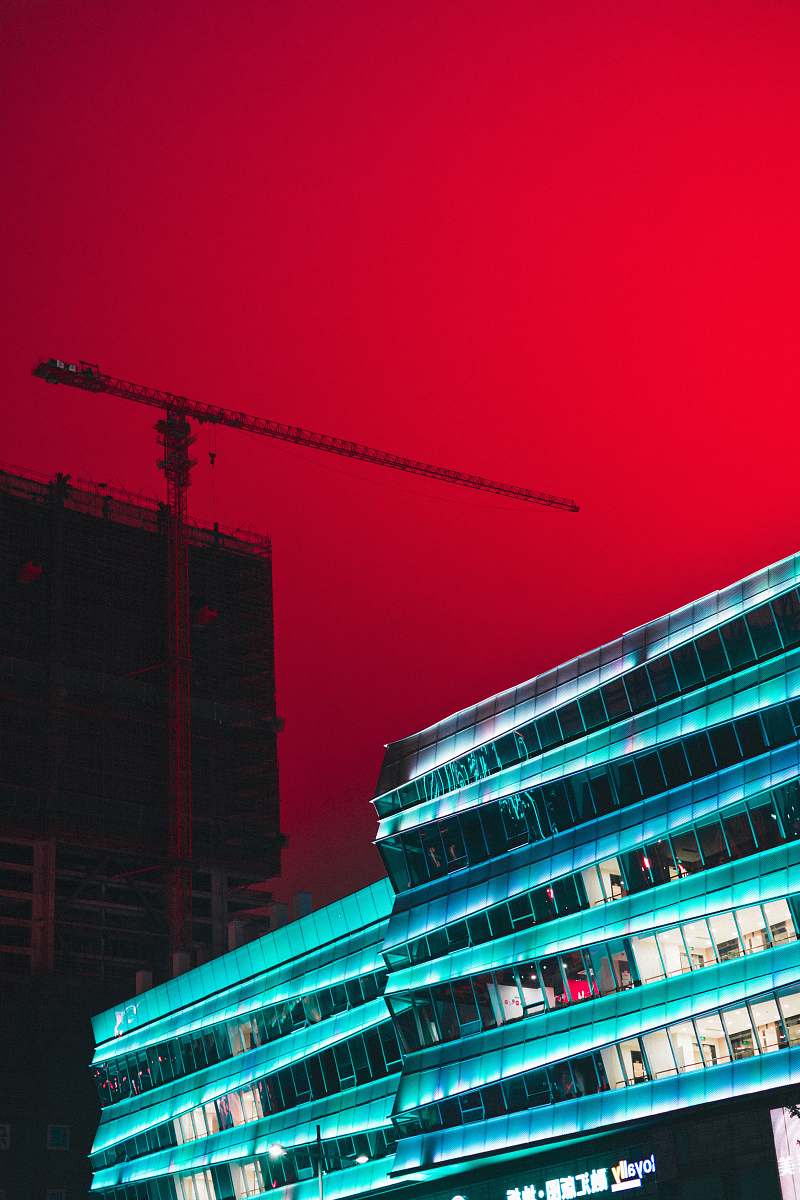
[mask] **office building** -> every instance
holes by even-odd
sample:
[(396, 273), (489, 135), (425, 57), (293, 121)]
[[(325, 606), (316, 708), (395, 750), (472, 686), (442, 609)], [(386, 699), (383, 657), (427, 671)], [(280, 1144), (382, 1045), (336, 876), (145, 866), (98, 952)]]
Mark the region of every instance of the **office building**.
[[(800, 960), (800, 559), (797, 555), (388, 747), (374, 800), (388, 880), (294, 925), (294, 984), (274, 984), (288, 968), (285, 942), (272, 934), (249, 946), (249, 974), (230, 956), (138, 1001), (136, 1011), (99, 1016), (94, 1069), (107, 1101), (98, 1137), (95, 1188), (107, 1200), (227, 1200), (268, 1195), (288, 1200), (395, 1195), (435, 1200), (562, 1200), (627, 1191), (679, 1200), (796, 1200), (800, 1192)], [(248, 1034), (242, 1038), (228, 994), (246, 975)], [(155, 1062), (180, 1054), (181, 1083), (154, 1079)], [(370, 958), (356, 961), (349, 940), (366, 936), (365, 905), (372, 907)], [(319, 990), (340, 983), (342, 1009), (321, 1011)], [(219, 1062), (191, 1060), (193, 1039), (210, 1039)], [(275, 1031), (275, 1005), (291, 1002), (298, 1024)], [(128, 1079), (147, 1078), (146, 1091), (122, 1095), (118, 1064)], [(337, 1064), (335, 1072), (316, 1060), (323, 1047)], [(347, 989), (354, 975), (379, 990)], [(315, 974), (323, 947), (330, 965)]]

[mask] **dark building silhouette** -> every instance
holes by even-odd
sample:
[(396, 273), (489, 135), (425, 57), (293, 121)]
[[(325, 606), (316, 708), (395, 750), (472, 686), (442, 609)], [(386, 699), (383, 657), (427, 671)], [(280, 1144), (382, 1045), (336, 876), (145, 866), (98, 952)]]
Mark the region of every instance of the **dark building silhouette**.
[(166, 631), (166, 512), (163, 505), (98, 485), (73, 485), (66, 475), (47, 481), (0, 471), (0, 1108), (0, 1200), (74, 1200), (88, 1194), (88, 1148), (98, 1119), (94, 1091), (85, 1068), (90, 1014), (220, 953), (268, 928), (266, 880), (281, 870), (270, 542), (254, 535), (188, 526), (191, 633), (192, 809), (191, 950), (171, 956), (167, 923), (168, 835), (168, 685)]

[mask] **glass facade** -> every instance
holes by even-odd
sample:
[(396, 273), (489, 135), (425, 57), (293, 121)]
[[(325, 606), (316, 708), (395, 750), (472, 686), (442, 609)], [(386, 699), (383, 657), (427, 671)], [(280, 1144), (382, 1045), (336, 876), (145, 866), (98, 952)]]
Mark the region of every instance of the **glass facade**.
[[(103, 1111), (93, 1153), (94, 1191), (110, 1200), (228, 1200), (267, 1196), (311, 1200), (338, 1197), (394, 1192), (438, 1200), (547, 1200), (633, 1188), (675, 1196), (778, 1196), (776, 1172), (745, 1190), (746, 1162), (727, 1192), (683, 1181), (675, 1164), (690, 1154), (668, 1131), (680, 1112), (702, 1124), (745, 1104), (728, 1158), (747, 1144), (752, 1166), (760, 1114), (787, 1105), (800, 1065), (800, 559), (791, 558), (387, 748), (374, 805), (388, 879), (96, 1018), (94, 1075)], [(603, 1157), (609, 1128), (632, 1143)], [(559, 1170), (539, 1168), (560, 1153)]]

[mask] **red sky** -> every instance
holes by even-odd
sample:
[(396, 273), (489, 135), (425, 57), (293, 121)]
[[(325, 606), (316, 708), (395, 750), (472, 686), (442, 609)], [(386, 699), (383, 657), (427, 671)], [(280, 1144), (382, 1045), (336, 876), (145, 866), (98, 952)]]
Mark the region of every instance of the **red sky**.
[(578, 498), (580, 516), (494, 500), (221, 430), (212, 482), (204, 431), (190, 504), (195, 516), (270, 531), (274, 541), (284, 826), (291, 840), (279, 896), (307, 886), (322, 903), (378, 876), (371, 797), (383, 745), (798, 548), (800, 189), (800, 8), (789, 0), (672, 3), (302, 2), (5, 1), (0, 7), (0, 87), (4, 276), (0, 338), (5, 369), (2, 460), (40, 471), (64, 470), (159, 495), (151, 411), (42, 385), (28, 374), (38, 356), (87, 357), (111, 373), (471, 471)]

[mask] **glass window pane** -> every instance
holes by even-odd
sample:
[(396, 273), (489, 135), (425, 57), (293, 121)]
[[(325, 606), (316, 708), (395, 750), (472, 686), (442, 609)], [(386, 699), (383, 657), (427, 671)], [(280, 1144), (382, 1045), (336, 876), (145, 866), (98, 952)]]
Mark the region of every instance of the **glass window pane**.
[(712, 1066), (729, 1061), (730, 1056), (726, 1039), (720, 1016), (716, 1013), (711, 1013), (695, 1019), (695, 1024), (704, 1061), (706, 1066)]
[(723, 1010), (722, 1015), (730, 1043), (733, 1059), (737, 1060), (753, 1056), (758, 1051), (748, 1009), (745, 1005)]
[(744, 619), (740, 617), (722, 626), (720, 632), (724, 644), (728, 659), (734, 669), (738, 669), (751, 664), (755, 661), (755, 655)]
[(630, 952), (627, 939), (616, 938), (609, 940), (606, 944), (607, 950), (617, 981), (617, 985), (621, 990), (633, 987), (635, 976), (630, 960)]
[(651, 1077), (655, 1079), (677, 1073), (669, 1039), (666, 1030), (659, 1030), (644, 1036), (642, 1040), (644, 1047)]
[(671, 658), (677, 676), (681, 691), (688, 691), (698, 686), (702, 680), (702, 674), (699, 661), (693, 644), (690, 642), (672, 652)]
[(800, 991), (791, 990), (778, 995), (778, 1000), (789, 1041), (789, 1045), (800, 1045)]
[(727, 861), (729, 857), (727, 845), (723, 835), (721, 824), (717, 819), (696, 826), (696, 831), (703, 855), (706, 867), (713, 867)]
[(598, 868), (606, 897), (610, 900), (622, 898), (627, 894), (627, 889), (624, 883), (621, 868), (617, 858), (610, 858), (598, 864)]
[(794, 781), (791, 783), (772, 790), (772, 797), (786, 838), (793, 839), (800, 837), (800, 786)]
[(593, 866), (581, 872), (584, 888), (589, 905), (592, 906), (606, 902), (597, 868)]
[(711, 915), (708, 920), (709, 925), (719, 961), (723, 962), (741, 956), (742, 950), (732, 912)]
[(682, 974), (689, 970), (689, 960), (680, 929), (676, 927), (661, 932), (657, 935), (657, 939), (665, 971), (668, 976)]
[(737, 910), (735, 916), (742, 940), (745, 953), (752, 953), (768, 948), (770, 944), (770, 940), (761, 906), (755, 905), (750, 907)]
[(635, 894), (652, 886), (649, 872), (647, 855), (641, 850), (620, 853), (620, 857), (627, 885), (628, 892)]
[(680, 786), (689, 781), (691, 775), (682, 744), (678, 742), (664, 747), (660, 752), (661, 761), (668, 786), (672, 788)]
[(624, 1076), (630, 1085), (644, 1081), (648, 1078), (645, 1063), (643, 1052), (639, 1038), (634, 1037), (620, 1042), (618, 1046), (623, 1065)]
[(795, 929), (790, 909), (785, 898), (763, 904), (764, 911), (769, 927), (770, 934), (773, 941), (776, 944), (795, 940)]
[(546, 749), (554, 745), (561, 740), (561, 732), (558, 722), (554, 713), (548, 713), (536, 719), (536, 729), (543, 749)]
[(756, 848), (752, 830), (746, 812), (723, 815), (723, 824), (730, 849), (732, 858), (744, 857), (754, 852)]
[(780, 647), (780, 640), (769, 604), (765, 604), (745, 615), (745, 620), (758, 657), (763, 658), (775, 653)]
[(617, 990), (618, 984), (612, 965), (607, 955), (601, 947), (593, 947), (583, 952), (590, 966), (591, 974), (601, 995), (605, 995)]
[(667, 1030), (677, 1065), (680, 1072), (696, 1069), (702, 1066), (702, 1059), (694, 1028), (691, 1022), (687, 1021), (671, 1025)]
[(521, 1018), (523, 1014), (523, 1010), (519, 992), (513, 970), (508, 969), (495, 972), (490, 989), (490, 993), (498, 1025)]
[(588, 1055), (574, 1058), (570, 1062), (575, 1095), (580, 1096), (596, 1094), (600, 1089), (593, 1056)]
[(585, 907), (583, 899), (579, 894), (577, 889), (579, 876), (567, 876), (568, 877), (553, 882), (552, 887), (557, 914), (561, 916), (576, 912)]
[(773, 997), (750, 1004), (751, 1013), (758, 1039), (758, 1044), (762, 1054), (786, 1047), (786, 1038), (777, 1004)]
[(758, 716), (753, 715), (741, 719), (735, 722), (736, 731), (744, 757), (754, 757), (762, 753), (766, 747), (766, 742), (762, 726)]
[(598, 816), (613, 812), (618, 806), (612, 786), (611, 779), (605, 772), (594, 776), (590, 776), (588, 782), (591, 790), (595, 811)]
[(542, 1012), (545, 1008), (545, 999), (535, 962), (531, 961), (518, 968), (518, 973), (522, 1002), (526, 1013)]
[(664, 971), (655, 937), (649, 935), (644, 937), (633, 936), (630, 940), (639, 976), (642, 983), (647, 983), (664, 978)]
[(707, 681), (724, 675), (729, 669), (728, 664), (719, 634), (716, 630), (711, 630), (696, 640), (696, 649), (701, 662), (704, 675)]
[(620, 1087), (625, 1086), (625, 1078), (618, 1054), (616, 1045), (603, 1048), (600, 1052), (601, 1059), (607, 1081), (611, 1089), (615, 1089)]
[(586, 729), (591, 730), (599, 727), (607, 722), (607, 718), (601, 694), (598, 690), (589, 693), (578, 701)]
[(539, 974), (547, 1002), (549, 1008), (561, 1007), (568, 1002), (557, 958), (553, 957), (541, 960), (539, 967)]
[(655, 753), (640, 755), (636, 758), (636, 768), (638, 772), (641, 790), (643, 795), (650, 796), (657, 794), (665, 789), (666, 783), (662, 769), (659, 755)]
[[(453, 985), (453, 992), (456, 1008), (457, 1017), (462, 1034), (473, 1031), (473, 1027), (477, 1030), (479, 1022), (479, 1014), (470, 979), (457, 980)], [(513, 973), (510, 971), (499, 973), (508, 977), (515, 992)], [(517, 1004), (519, 1007), (519, 1000), (517, 996)], [(515, 1015), (521, 1015), (518, 1011)]]
[(669, 882), (677, 877), (677, 868), (669, 841), (665, 838), (656, 842), (650, 843), (646, 847), (644, 864), (649, 870), (654, 883), (659, 884)]
[(751, 803), (749, 807), (751, 822), (754, 828), (758, 849), (769, 849), (782, 843), (783, 837), (776, 813), (770, 798), (760, 803)]
[(566, 984), (567, 995), (570, 1001), (575, 1002), (591, 998), (591, 990), (585, 964), (580, 951), (572, 951), (562, 956), (562, 968)]
[(784, 646), (788, 647), (796, 645), (800, 642), (800, 603), (795, 589), (772, 601), (772, 608)]
[(679, 877), (692, 874), (702, 869), (702, 861), (699, 847), (693, 829), (688, 829), (670, 836)]
[(629, 715), (629, 706), (624, 686), (620, 678), (604, 685), (601, 691), (609, 717), (613, 721)]
[(647, 665), (647, 669), (656, 699), (660, 701), (668, 699), (677, 694), (678, 690), (678, 684), (670, 657), (668, 655), (664, 655)]
[(723, 769), (741, 760), (742, 755), (739, 746), (733, 727), (729, 723), (710, 730), (710, 735), (712, 746), (718, 768)]
[(642, 711), (654, 704), (654, 698), (649, 677), (645, 667), (640, 667), (628, 674), (624, 679), (632, 712)]
[(584, 731), (583, 723), (577, 703), (574, 701), (558, 709), (558, 716), (564, 739), (569, 739), (581, 735)]
[(708, 737), (706, 733), (698, 733), (686, 738), (684, 746), (691, 769), (693, 778), (698, 778), (711, 773), (715, 770), (715, 761), (712, 754)]

